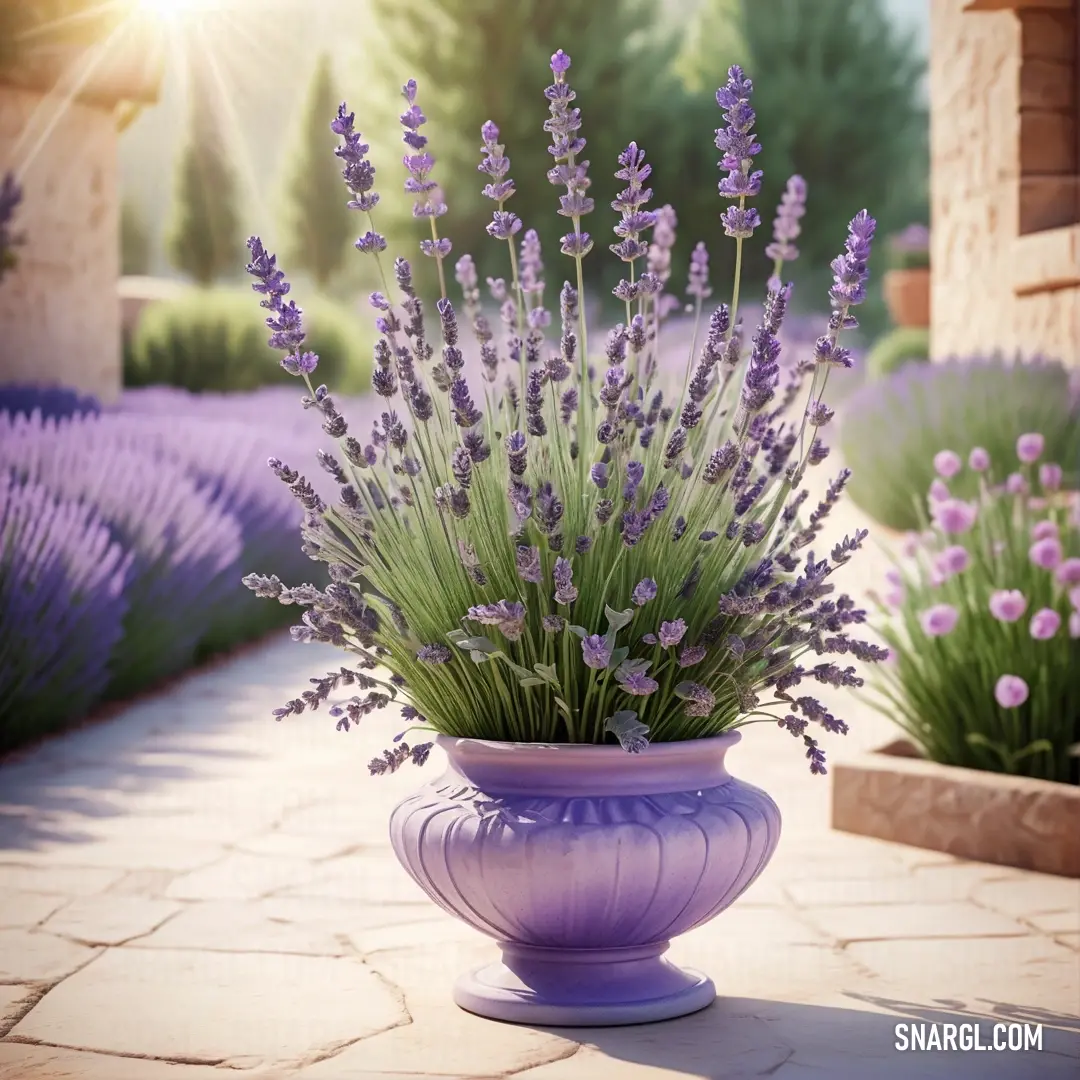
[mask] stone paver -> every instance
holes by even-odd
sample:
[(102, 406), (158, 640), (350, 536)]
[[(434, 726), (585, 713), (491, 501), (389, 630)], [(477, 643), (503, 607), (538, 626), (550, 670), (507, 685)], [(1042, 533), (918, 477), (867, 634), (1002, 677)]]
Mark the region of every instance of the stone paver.
[(0, 930), (0, 982), (49, 982), (64, 978), (94, 958), (99, 950), (42, 931)]
[(182, 905), (164, 900), (118, 894), (105, 894), (96, 896), (77, 898), (48, 919), (42, 926), (42, 930), (89, 944), (114, 945), (148, 934), (182, 909)]
[(113, 949), (50, 992), (9, 1034), (35, 1041), (125, 1055), (143, 1055), (197, 1063), (250, 1062), (256, 1064), (302, 1060), (407, 1021), (407, 1014), (397, 994), (358, 958), (342, 959), (275, 954), (119, 949)]
[[(227, 1075), (263, 1080), (635, 1080), (769, 1076), (781, 1080), (1044, 1079), (1075, 1075), (1080, 1049), (1080, 883), (830, 831), (828, 782), (807, 775), (804, 759), (767, 726), (751, 729), (731, 757), (731, 771), (772, 792), (786, 818), (780, 848), (764, 875), (731, 910), (673, 943), (670, 958), (710, 973), (722, 997), (700, 1015), (633, 1030), (533, 1029), (487, 1022), (457, 1010), (450, 996), (457, 975), (495, 956), (496, 946), (433, 906), (393, 859), (386, 834), (389, 810), (439, 765), (372, 780), (363, 766), (397, 730), (397, 718), (371, 716), (360, 730), (340, 735), (322, 713), (274, 725), (269, 711), (341, 660), (334, 651), (277, 640), (185, 681), (111, 719), (53, 740), (0, 767), (0, 1080), (216, 1080)], [(896, 1023), (992, 1022), (1043, 1022), (1047, 1048), (1042, 1054), (903, 1054), (894, 1049)], [(851, 735), (828, 746), (837, 760), (880, 745), (894, 734), (885, 720), (830, 690), (827, 703), (852, 723)]]

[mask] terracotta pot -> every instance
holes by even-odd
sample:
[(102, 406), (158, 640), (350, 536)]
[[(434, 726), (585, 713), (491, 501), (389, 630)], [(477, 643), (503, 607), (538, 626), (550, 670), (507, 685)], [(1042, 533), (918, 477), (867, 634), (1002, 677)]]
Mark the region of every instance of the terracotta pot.
[(893, 323), (899, 327), (911, 327), (924, 328), (930, 326), (930, 268), (913, 268), (887, 271), (883, 283), (884, 295)]
[(634, 755), (617, 746), (520, 744), (439, 737), (449, 757), (448, 771), (395, 808), (389, 825), (393, 847), (403, 866), (436, 904), (500, 943), (503, 959), (458, 979), (453, 998), (461, 1008), (491, 1018), (534, 1025), (609, 1026), (668, 1019), (704, 1009), (715, 998), (715, 986), (705, 975), (676, 967), (663, 957), (671, 938), (703, 924), (728, 907), (758, 876), (774, 852), (780, 832), (780, 811), (765, 792), (733, 778), (725, 768), (725, 755), (741, 736), (735, 732), (707, 739), (652, 745)]

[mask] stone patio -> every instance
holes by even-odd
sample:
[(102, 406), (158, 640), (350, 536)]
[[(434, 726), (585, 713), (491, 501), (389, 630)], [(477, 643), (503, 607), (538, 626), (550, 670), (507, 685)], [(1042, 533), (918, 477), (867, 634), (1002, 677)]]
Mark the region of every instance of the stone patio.
[[(762, 878), (727, 913), (672, 945), (672, 956), (710, 973), (722, 995), (712, 1007), (686, 1019), (629, 1029), (528, 1029), (484, 1021), (456, 1009), (450, 998), (455, 975), (493, 955), (495, 946), (437, 910), (399, 868), (386, 840), (388, 811), (440, 763), (370, 780), (364, 765), (398, 729), (395, 716), (371, 717), (363, 730), (339, 735), (325, 712), (275, 725), (269, 711), (340, 660), (332, 650), (277, 639), (0, 765), (0, 1080), (408, 1080), (608, 1080), (674, 1077), (840, 1080), (978, 1077), (982, 1080), (1074, 1077), (1080, 1060), (1080, 882), (952, 858), (829, 830), (829, 781), (810, 776), (795, 745), (772, 726), (754, 726), (730, 756), (733, 772), (773, 793), (785, 817), (780, 849)], [(897, 1052), (894, 1024), (978, 1022), (985, 1043), (995, 1022), (1044, 1024), (1042, 1052)], [(853, 732), (826, 744), (837, 761), (879, 745), (895, 733), (863, 703), (833, 700)]]

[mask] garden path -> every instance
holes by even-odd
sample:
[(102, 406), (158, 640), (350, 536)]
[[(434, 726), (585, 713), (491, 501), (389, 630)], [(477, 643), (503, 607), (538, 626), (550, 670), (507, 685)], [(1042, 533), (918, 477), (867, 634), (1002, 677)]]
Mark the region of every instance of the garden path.
[[(368, 779), (364, 765), (396, 730), (394, 718), (370, 718), (363, 730), (338, 735), (325, 712), (275, 725), (268, 712), (338, 661), (332, 650), (275, 639), (128, 706), (111, 719), (71, 732), (0, 765), (0, 1080), (408, 1080), (504, 1080), (643, 1080), (666, 1077), (880, 1080), (973, 1077), (995, 1080), (1076, 1076), (1080, 1044), (1080, 884), (834, 832), (829, 827), (829, 781), (808, 775), (801, 755), (775, 728), (753, 728), (731, 756), (733, 771), (775, 795), (786, 822), (779, 850), (763, 877), (728, 912), (673, 945), (672, 956), (711, 973), (722, 997), (696, 1017), (631, 1029), (537, 1030), (487, 1022), (457, 1010), (449, 997), (454, 976), (493, 952), (493, 946), (436, 909), (396, 864), (385, 835), (388, 812), (425, 774), (410, 768), (391, 778)], [(995, 1022), (1044, 1023), (1044, 1050), (1022, 1053), (896, 1052), (894, 1024), (981, 1022), (984, 1042)], [(890, 727), (861, 703), (835, 702), (853, 726), (847, 740), (828, 740), (837, 760), (887, 741)]]

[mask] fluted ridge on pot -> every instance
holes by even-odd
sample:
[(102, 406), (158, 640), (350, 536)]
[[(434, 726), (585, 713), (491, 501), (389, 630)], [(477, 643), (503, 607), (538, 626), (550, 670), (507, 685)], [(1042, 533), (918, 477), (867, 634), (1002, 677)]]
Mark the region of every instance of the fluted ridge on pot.
[(539, 947), (591, 949), (622, 948), (664, 941), (712, 918), (735, 900), (761, 871), (777, 846), (780, 812), (765, 792), (729, 776), (723, 758), (740, 735), (731, 732), (716, 738), (653, 746), (636, 756), (615, 747), (476, 743), (471, 740), (440, 739), (450, 758), (448, 771), (396, 807), (390, 822), (391, 841), (402, 865), (437, 904), (497, 940)]

